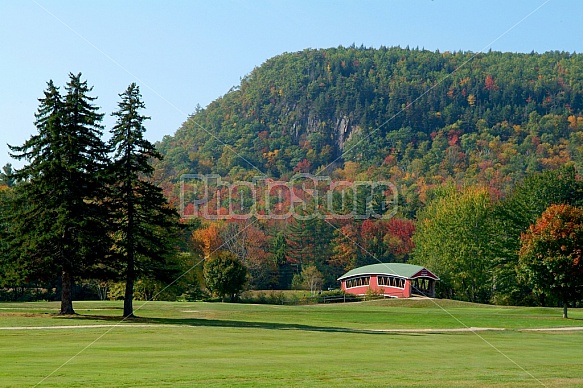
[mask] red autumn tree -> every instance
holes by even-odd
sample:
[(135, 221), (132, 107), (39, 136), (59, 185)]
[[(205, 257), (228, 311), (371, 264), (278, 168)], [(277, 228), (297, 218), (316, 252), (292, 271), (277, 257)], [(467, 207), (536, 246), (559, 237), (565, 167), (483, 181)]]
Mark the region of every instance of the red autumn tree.
[(303, 161), (298, 162), (298, 163), (294, 169), (293, 171), (296, 173), (308, 173), (310, 169), (310, 165), (311, 165), (310, 161), (306, 159), (301, 160)]
[[(387, 234), (385, 238), (391, 252), (397, 259), (402, 260), (413, 250), (414, 245), (412, 239), (412, 237), (415, 231), (415, 225), (414, 221), (400, 218), (391, 218), (386, 223)], [(387, 241), (387, 235), (389, 238)]]
[(563, 317), (567, 319), (567, 309), (569, 302), (579, 300), (583, 294), (583, 261), (581, 257), (583, 252), (583, 209), (567, 205), (552, 205), (546, 209), (538, 220), (521, 236), (522, 244), (519, 254), (520, 264), (524, 275), (533, 285), (536, 291), (557, 297), (563, 303)]
[(489, 91), (494, 90), (498, 90), (498, 87), (495, 82), (493, 78), (490, 74), (488, 74), (485, 79), (485, 89)]

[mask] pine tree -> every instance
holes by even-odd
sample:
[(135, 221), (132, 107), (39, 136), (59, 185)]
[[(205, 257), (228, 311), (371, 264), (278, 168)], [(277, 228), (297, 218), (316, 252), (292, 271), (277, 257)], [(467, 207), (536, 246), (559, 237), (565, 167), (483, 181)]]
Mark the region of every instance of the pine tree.
[(2, 172), (0, 172), (0, 186), (4, 186), (11, 187), (15, 185), (16, 183), (13, 177), (12, 178), (13, 170), (12, 165), (8, 162), (6, 165), (2, 167)]
[(324, 269), (327, 259), (332, 255), (330, 242), (333, 240), (333, 227), (323, 219), (312, 217), (304, 219), (298, 219), (291, 222), (288, 226), (286, 233), (286, 242), (287, 244), (286, 255), (288, 262), (296, 267), (296, 272), (299, 273), (304, 266), (312, 265), (320, 269)]
[(143, 137), (145, 131), (144, 122), (150, 118), (140, 114), (140, 110), (145, 109), (138, 86), (133, 82), (124, 93), (120, 94), (119, 110), (111, 115), (118, 118), (113, 129), (110, 144), (115, 153), (110, 173), (114, 180), (111, 194), (116, 240), (116, 256), (124, 268), (123, 274), (126, 284), (124, 300), (124, 317), (133, 316), (133, 297), (135, 281), (141, 276), (154, 276), (162, 271), (167, 256), (173, 248), (172, 236), (177, 227), (178, 215), (168, 204), (160, 188), (146, 180), (154, 171), (148, 162), (153, 158), (161, 159), (161, 155), (149, 141)]
[(109, 248), (108, 235), (106, 226), (107, 214), (104, 206), (105, 186), (102, 177), (107, 161), (107, 148), (101, 139), (102, 131), (101, 121), (103, 116), (92, 103), (96, 99), (88, 95), (91, 90), (86, 81), (82, 82), (80, 73), (76, 75), (70, 74), (70, 79), (65, 88), (68, 94), (63, 98), (54, 83), (50, 80), (39, 107), (35, 123), (39, 134), (34, 135), (21, 146), (10, 146), (13, 158), (29, 161), (27, 165), (13, 174), (14, 179), (22, 181), (16, 188), (11, 210), (8, 249), (22, 276), (39, 279), (61, 276), (61, 314), (73, 314), (73, 287), (75, 278), (89, 274), (103, 258)]
[(301, 270), (301, 266), (315, 263), (316, 249), (315, 245), (316, 241), (315, 228), (315, 220), (311, 218), (306, 219), (295, 219), (290, 223), (288, 224), (286, 232), (286, 244), (288, 248), (286, 252), (286, 256), (289, 263), (295, 266), (298, 274)]
[(280, 232), (270, 240), (270, 249), (271, 257), (278, 270), (278, 280), (277, 289), (285, 289), (290, 286), (293, 275), (293, 271), (287, 259), (287, 255), (288, 247), (286, 237), (283, 232)]

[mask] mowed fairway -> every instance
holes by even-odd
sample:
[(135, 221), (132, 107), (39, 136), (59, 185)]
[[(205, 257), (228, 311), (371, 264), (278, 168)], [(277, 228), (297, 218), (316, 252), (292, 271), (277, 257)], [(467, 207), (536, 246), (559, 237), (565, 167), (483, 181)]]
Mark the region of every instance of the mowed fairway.
[[(58, 303), (0, 303), (0, 386), (78, 387), (97, 386), (103, 387), (279, 386), (338, 386), (583, 386), (583, 330), (575, 329), (583, 325), (583, 311), (570, 309), (570, 320), (561, 319), (561, 309), (496, 307), (440, 300), (387, 300), (348, 304), (299, 306), (285, 306), (209, 303), (149, 302), (135, 313), (141, 318), (120, 322), (122, 302), (76, 302), (77, 317), (61, 317), (56, 314)], [(505, 329), (496, 331), (456, 332), (449, 329), (465, 329), (469, 327)], [(523, 329), (573, 327), (563, 331), (527, 331)]]

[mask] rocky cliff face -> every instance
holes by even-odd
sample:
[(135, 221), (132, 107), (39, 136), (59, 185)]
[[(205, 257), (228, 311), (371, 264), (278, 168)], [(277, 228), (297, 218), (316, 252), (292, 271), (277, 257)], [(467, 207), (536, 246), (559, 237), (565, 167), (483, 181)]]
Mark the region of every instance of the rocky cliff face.
[[(354, 124), (349, 115), (340, 112), (339, 114), (327, 119), (322, 117), (312, 109), (305, 112), (300, 112), (299, 110), (294, 113), (295, 120), (291, 125), (291, 131), (295, 142), (299, 142), (302, 135), (308, 135), (318, 133), (325, 138), (330, 139), (330, 144), (334, 146), (334, 155), (338, 156), (342, 154), (346, 141), (350, 140), (353, 134), (359, 130), (359, 126)], [(333, 125), (328, 125), (329, 122)]]

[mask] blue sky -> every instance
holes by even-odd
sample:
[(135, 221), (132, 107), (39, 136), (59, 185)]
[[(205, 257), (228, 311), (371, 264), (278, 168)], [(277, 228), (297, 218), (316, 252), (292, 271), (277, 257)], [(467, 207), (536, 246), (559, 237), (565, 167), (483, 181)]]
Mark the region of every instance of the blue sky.
[(65, 85), (69, 72), (82, 72), (89, 84), (94, 86), (93, 94), (106, 117), (106, 133), (114, 123), (110, 115), (117, 107), (118, 95), (133, 81), (140, 86), (147, 109), (144, 113), (153, 118), (147, 124), (147, 137), (154, 142), (174, 133), (199, 104), (203, 107), (238, 84), (241, 78), (273, 55), (305, 49), (355, 45), (416, 47), (444, 51), (481, 51), (542, 52), (553, 50), (583, 53), (583, 23), (579, 22), (583, 11), (583, 2), (576, 0), (499, 0), (478, 1), (456, 0), (301, 0), (287, 1), (245, 0), (138, 0), (63, 1), (55, 0), (0, 0), (0, 167), (11, 161), (17, 168), (23, 164), (10, 160), (6, 143), (20, 145), (35, 132), (34, 116), (47, 81), (51, 79), (58, 85)]

